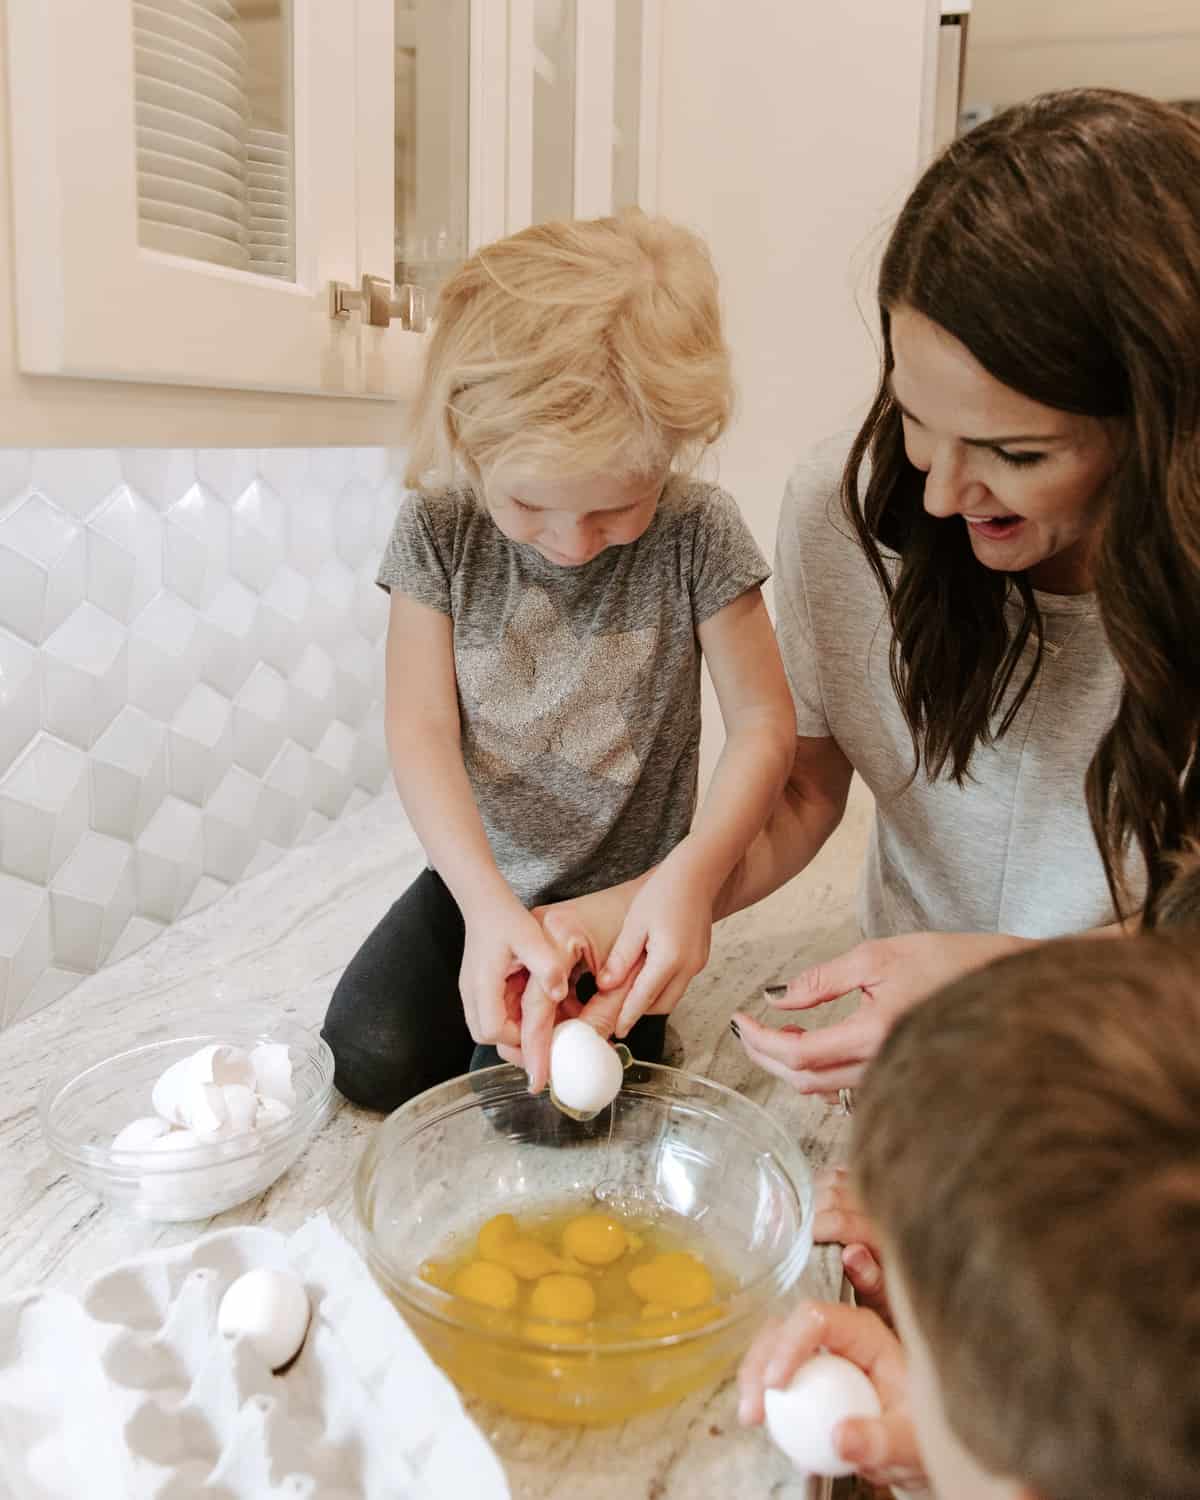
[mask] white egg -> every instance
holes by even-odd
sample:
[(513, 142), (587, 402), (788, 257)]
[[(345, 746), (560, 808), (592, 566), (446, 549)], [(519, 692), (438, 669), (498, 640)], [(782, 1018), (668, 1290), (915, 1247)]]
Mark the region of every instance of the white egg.
[(295, 1103), (295, 1093), (292, 1081), (292, 1065), (287, 1044), (274, 1042), (259, 1043), (252, 1051), (249, 1058), (253, 1073), (253, 1087), (260, 1096), (275, 1099), (291, 1108)]
[(271, 1128), (290, 1116), (292, 1112), (290, 1108), (280, 1100), (256, 1094), (257, 1107), (254, 1122), (255, 1129), (260, 1130)]
[(621, 1088), (624, 1070), (621, 1058), (611, 1044), (599, 1035), (593, 1027), (578, 1019), (570, 1019), (557, 1026), (552, 1036), (550, 1063), (550, 1081), (553, 1100), (566, 1110), (585, 1116), (596, 1115), (613, 1100)]
[(114, 1137), (111, 1148), (114, 1151), (142, 1151), (150, 1148), (153, 1142), (165, 1135), (171, 1130), (171, 1124), (159, 1117), (155, 1116), (137, 1119), (125, 1127)]
[(309, 1300), (302, 1281), (292, 1271), (257, 1268), (236, 1279), (225, 1292), (218, 1310), (218, 1330), (226, 1337), (244, 1338), (273, 1371), (289, 1363), (303, 1344), (310, 1318)]
[(878, 1396), (868, 1377), (852, 1362), (822, 1350), (802, 1366), (785, 1389), (767, 1389), (764, 1399), (767, 1431), (774, 1442), (802, 1472), (823, 1477), (845, 1477), (855, 1470), (836, 1454), (832, 1437), (838, 1425), (847, 1418), (878, 1418), (882, 1412)]

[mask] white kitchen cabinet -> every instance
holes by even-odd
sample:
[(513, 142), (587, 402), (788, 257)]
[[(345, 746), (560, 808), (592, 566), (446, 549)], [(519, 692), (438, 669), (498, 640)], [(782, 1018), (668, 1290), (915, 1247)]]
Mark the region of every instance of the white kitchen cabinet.
[(549, 215), (602, 213), (635, 201), (653, 208), (660, 0), (54, 0), (8, 0), (8, 24), (19, 359), (26, 373), (381, 398), (410, 392), (421, 358), (423, 313), (448, 271), (474, 246)]

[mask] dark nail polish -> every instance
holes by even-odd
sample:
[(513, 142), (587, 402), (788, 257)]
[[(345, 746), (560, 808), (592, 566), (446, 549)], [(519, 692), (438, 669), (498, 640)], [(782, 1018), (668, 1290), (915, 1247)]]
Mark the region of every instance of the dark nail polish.
[(729, 1023), (729, 1027), (734, 1037), (740, 1040), (741, 1036), (740, 1028), (736, 1020), (731, 1019)]
[(770, 1000), (777, 1000), (782, 998), (787, 994), (788, 988), (787, 983), (781, 983), (764, 986), (764, 993)]

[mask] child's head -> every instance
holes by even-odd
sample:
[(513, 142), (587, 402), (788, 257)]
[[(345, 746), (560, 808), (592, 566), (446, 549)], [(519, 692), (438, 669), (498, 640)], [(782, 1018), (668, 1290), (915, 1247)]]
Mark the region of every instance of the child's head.
[(1072, 941), (1038, 947), (965, 977), (910, 1012), (892, 1031), (869, 1074), (856, 1115), (855, 1161), (865, 1205), (881, 1226), (899, 1331), (908, 1347), (913, 1415), (929, 1477), (944, 1500), (1196, 1500), (1200, 1468), (1200, 945), (1181, 934)]
[(415, 487), (466, 471), (502, 531), (564, 565), (579, 565), (607, 547), (635, 541), (652, 521), (665, 477), (672, 464), (692, 462), (722, 432), (731, 410), (732, 388), (728, 352), (723, 339), (715, 273), (707, 249), (695, 235), (666, 221), (631, 211), (618, 218), (540, 224), (476, 252), (442, 288), (420, 392), (414, 405), (407, 479)]

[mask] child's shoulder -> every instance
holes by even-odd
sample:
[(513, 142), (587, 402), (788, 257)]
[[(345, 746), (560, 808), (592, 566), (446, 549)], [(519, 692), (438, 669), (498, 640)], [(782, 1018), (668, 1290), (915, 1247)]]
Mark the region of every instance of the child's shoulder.
[(404, 491), (401, 503), (418, 514), (422, 514), (435, 523), (456, 521), (463, 517), (471, 517), (482, 509), (473, 488), (466, 484), (454, 484), (433, 488), (409, 488)]
[(731, 494), (717, 483), (685, 475), (673, 474), (668, 478), (658, 510), (668, 524), (690, 528), (727, 524), (731, 518), (741, 519), (740, 510)]

